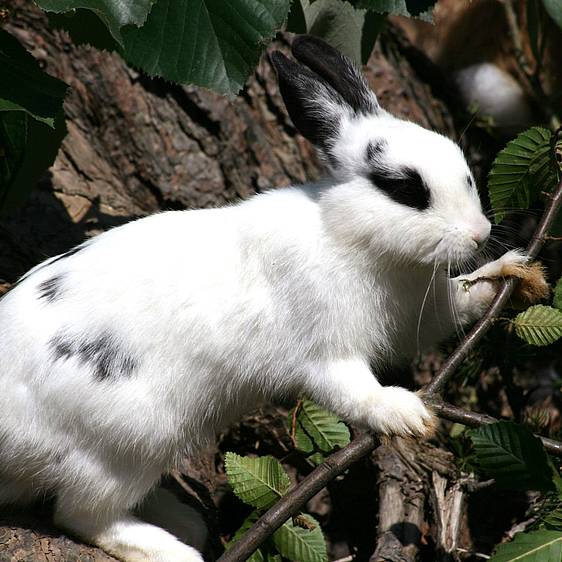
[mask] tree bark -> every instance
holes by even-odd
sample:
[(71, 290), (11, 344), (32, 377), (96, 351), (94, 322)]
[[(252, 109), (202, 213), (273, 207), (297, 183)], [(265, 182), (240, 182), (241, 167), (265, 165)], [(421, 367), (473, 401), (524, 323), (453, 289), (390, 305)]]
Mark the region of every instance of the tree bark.
[[(48, 257), (65, 251), (89, 237), (140, 216), (161, 210), (211, 207), (234, 202), (268, 189), (319, 178), (323, 172), (310, 144), (300, 137), (286, 115), (278, 90), (275, 74), (265, 55), (241, 95), (232, 101), (207, 90), (149, 79), (126, 65), (119, 56), (84, 46), (75, 46), (64, 32), (50, 29), (46, 16), (30, 2), (14, 0), (5, 27), (22, 42), (49, 72), (71, 86), (64, 105), (68, 133), (53, 166), (41, 181), (25, 206), (0, 221), (0, 294), (32, 266)], [(404, 56), (407, 43), (396, 28), (390, 25), (364, 71), (385, 109), (452, 137), (457, 137), (454, 121), (446, 104), (436, 96), (418, 73), (421, 65)], [(0, 560), (34, 561), (111, 560), (104, 552), (78, 543), (50, 526), (48, 509), (31, 512), (3, 512), (0, 518)], [(212, 452), (196, 460), (195, 477), (212, 498), (216, 481)], [(288, 38), (280, 35), (274, 46), (288, 50)], [(185, 240), (196, 245), (197, 240)]]

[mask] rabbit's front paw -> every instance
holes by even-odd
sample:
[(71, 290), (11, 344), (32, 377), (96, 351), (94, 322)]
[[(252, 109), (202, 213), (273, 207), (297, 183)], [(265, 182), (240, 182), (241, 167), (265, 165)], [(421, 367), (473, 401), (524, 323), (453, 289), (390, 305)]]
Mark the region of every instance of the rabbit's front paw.
[(400, 436), (404, 437), (429, 436), (434, 432), (436, 421), (434, 414), (425, 406), (421, 398), (415, 393), (400, 387), (383, 387), (379, 390), (372, 406), (370, 428), (386, 436)]

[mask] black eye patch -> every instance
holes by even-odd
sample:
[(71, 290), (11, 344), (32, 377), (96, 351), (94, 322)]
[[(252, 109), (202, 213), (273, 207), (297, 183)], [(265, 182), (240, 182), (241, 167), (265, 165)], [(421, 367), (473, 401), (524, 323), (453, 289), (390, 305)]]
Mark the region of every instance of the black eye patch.
[(392, 175), (381, 170), (374, 170), (369, 173), (369, 179), (381, 190), (392, 199), (398, 203), (421, 210), (428, 209), (430, 201), (430, 194), (427, 187), (418, 173), (414, 170), (408, 168), (402, 170), (400, 175)]

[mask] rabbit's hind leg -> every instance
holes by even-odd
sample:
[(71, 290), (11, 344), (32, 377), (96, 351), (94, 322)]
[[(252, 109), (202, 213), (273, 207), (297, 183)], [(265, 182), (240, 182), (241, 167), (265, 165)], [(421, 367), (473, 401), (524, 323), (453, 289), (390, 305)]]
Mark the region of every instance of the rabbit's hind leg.
[(208, 534), (207, 527), (200, 513), (194, 508), (182, 502), (170, 491), (159, 486), (147, 496), (137, 510), (140, 518), (149, 523), (162, 527), (184, 542), (200, 551), (204, 550)]
[(57, 497), (55, 508), (55, 524), (89, 543), (99, 547), (109, 554), (125, 562), (202, 562), (203, 558), (197, 550), (185, 544), (164, 529), (136, 518), (127, 510), (112, 502), (110, 498), (103, 502), (96, 502), (95, 507), (78, 492), (64, 489)]

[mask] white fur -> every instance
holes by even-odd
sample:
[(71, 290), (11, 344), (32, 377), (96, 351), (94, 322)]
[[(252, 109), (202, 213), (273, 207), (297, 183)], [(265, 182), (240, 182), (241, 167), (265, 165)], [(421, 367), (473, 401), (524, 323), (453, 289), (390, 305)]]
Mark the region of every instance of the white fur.
[(508, 73), (492, 63), (486, 62), (469, 66), (460, 70), (455, 73), (455, 78), (465, 102), (468, 105), (475, 105), (480, 115), (484, 117), (492, 117), (494, 125), (506, 136), (512, 136), (527, 128), (533, 124), (532, 113), (526, 96), (520, 84)]
[[(219, 430), (259, 404), (280, 397), (305, 395), (351, 422), (385, 434), (423, 435), (432, 417), (417, 395), (399, 387), (381, 387), (374, 376), (380, 366), (409, 360), (418, 348), (418, 317), (423, 307), (419, 338), (424, 348), (455, 331), (450, 291), (463, 324), (476, 319), (489, 304), (494, 290), (462, 292), (460, 280), (447, 278), (446, 264), (470, 257), (490, 231), (475, 190), (467, 185), (468, 168), (460, 149), (448, 139), (382, 112), (357, 118), (344, 111), (332, 151), (339, 156), (334, 180), (276, 190), (227, 208), (157, 214), (108, 231), (87, 242), (79, 253), (35, 267), (0, 303), (0, 502), (25, 501), (42, 494), (57, 494), (55, 518), (58, 524), (126, 561), (188, 562), (202, 559), (198, 553), (158, 527), (134, 518), (129, 511), (143, 500), (165, 472), (172, 470), (184, 455), (196, 454)], [(423, 212), (394, 202), (363, 176), (365, 147), (370, 140), (383, 138), (386, 144), (385, 160), (389, 166), (415, 166), (431, 189), (432, 206)], [(113, 372), (101, 381), (95, 374), (96, 359), (86, 360), (88, 346), (103, 334), (115, 354), (107, 360), (114, 372), (125, 356), (135, 361), (130, 373)], [(40, 284), (60, 274), (60, 296), (51, 300), (41, 296)], [(76, 343), (74, 351), (57, 357), (56, 340)], [(192, 512), (185, 519), (201, 528)]]

